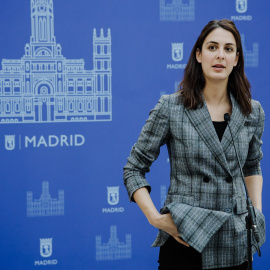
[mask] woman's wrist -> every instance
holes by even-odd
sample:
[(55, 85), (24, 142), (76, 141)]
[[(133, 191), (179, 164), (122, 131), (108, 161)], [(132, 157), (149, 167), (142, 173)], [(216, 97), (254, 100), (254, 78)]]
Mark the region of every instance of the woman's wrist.
[(162, 215), (157, 211), (150, 213), (148, 219), (149, 223), (153, 226), (157, 228), (161, 217)]

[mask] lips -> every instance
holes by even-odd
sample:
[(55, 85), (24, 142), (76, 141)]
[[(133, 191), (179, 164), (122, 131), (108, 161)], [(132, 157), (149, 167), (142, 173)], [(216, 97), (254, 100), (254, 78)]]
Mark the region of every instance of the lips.
[(219, 68), (224, 68), (226, 67), (220, 64), (217, 64), (212, 67)]

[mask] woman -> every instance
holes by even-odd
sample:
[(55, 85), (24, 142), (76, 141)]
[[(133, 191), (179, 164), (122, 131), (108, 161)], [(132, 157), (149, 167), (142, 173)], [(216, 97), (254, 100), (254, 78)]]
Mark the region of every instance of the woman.
[[(233, 135), (249, 193), (255, 207), (260, 236), (260, 246), (265, 241), (264, 217), (262, 213), (261, 199), (262, 181), (260, 162), (262, 158), (261, 141), (264, 125), (264, 113), (260, 103), (251, 99), (250, 86), (244, 72), (244, 61), (240, 35), (233, 22), (225, 19), (212, 21), (205, 26), (193, 48), (178, 92), (172, 95), (162, 96), (157, 105), (151, 112), (137, 142), (133, 147), (124, 170), (124, 181), (131, 200), (137, 203), (151, 224), (160, 230), (153, 246), (160, 246), (159, 269), (247, 269), (247, 264), (245, 216), (247, 215), (245, 194), (235, 151), (232, 142)], [(153, 161), (158, 157), (160, 146), (167, 144), (171, 168), (170, 178), (171, 182), (164, 206), (159, 214), (149, 195), (151, 189), (145, 177)], [(232, 137), (224, 119), (224, 113), (229, 113), (231, 117), (230, 125)]]

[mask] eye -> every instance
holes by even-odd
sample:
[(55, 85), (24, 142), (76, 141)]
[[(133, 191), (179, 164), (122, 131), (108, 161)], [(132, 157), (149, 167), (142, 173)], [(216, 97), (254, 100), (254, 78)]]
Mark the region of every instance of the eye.
[(232, 47), (228, 47), (227, 46), (226, 51), (231, 52), (235, 51), (234, 50)]
[(208, 48), (210, 49), (208, 50), (216, 50), (217, 48), (218, 47), (214, 45), (210, 45)]

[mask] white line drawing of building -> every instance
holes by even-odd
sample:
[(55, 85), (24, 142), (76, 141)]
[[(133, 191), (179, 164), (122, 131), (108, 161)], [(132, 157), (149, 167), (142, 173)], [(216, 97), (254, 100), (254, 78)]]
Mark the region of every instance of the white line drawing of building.
[(194, 21), (195, 19), (195, 0), (188, 0), (188, 3), (183, 3), (183, 0), (160, 0), (160, 20), (163, 21)]
[(161, 209), (163, 207), (166, 199), (166, 185), (161, 185), (160, 191), (161, 193), (161, 201), (160, 199), (161, 205)]
[(52, 199), (50, 194), (49, 191), (49, 182), (47, 181), (43, 181), (42, 184), (42, 193), (39, 199), (35, 199), (33, 202), (33, 192), (29, 191), (27, 193), (27, 216), (29, 217), (46, 216), (53, 216), (64, 215), (64, 191), (59, 189), (58, 194), (58, 200), (56, 199)]
[(108, 242), (109, 243), (102, 244), (102, 241), (101, 236), (96, 236), (96, 261), (113, 260), (129, 259), (132, 257), (131, 242), (131, 234), (126, 234), (126, 243), (119, 242), (118, 238), (117, 237), (117, 227), (114, 225), (110, 227), (110, 238)]
[(174, 88), (175, 92), (179, 90), (178, 88), (180, 83), (180, 81), (175, 81), (174, 86)]
[(253, 47), (252, 51), (248, 51), (246, 48), (245, 43), (245, 38), (244, 34), (241, 34), (241, 38), (243, 50), (244, 57), (245, 63), (245, 67), (258, 67), (259, 51), (259, 44), (257, 43), (253, 43)]
[(84, 70), (84, 59), (66, 59), (61, 52), (61, 45), (56, 43), (56, 39), (54, 35), (54, 23), (53, 0), (31, 0), (31, 32), (30, 43), (25, 44), (25, 54), (21, 59), (15, 60), (2, 59), (2, 70), (0, 70), (0, 123), (33, 123), (66, 122), (101, 121), (112, 121), (112, 108), (111, 77), (112, 73), (111, 66), (111, 33), (109, 28), (106, 36), (102, 28), (98, 37), (96, 29), (93, 30), (93, 70)]

